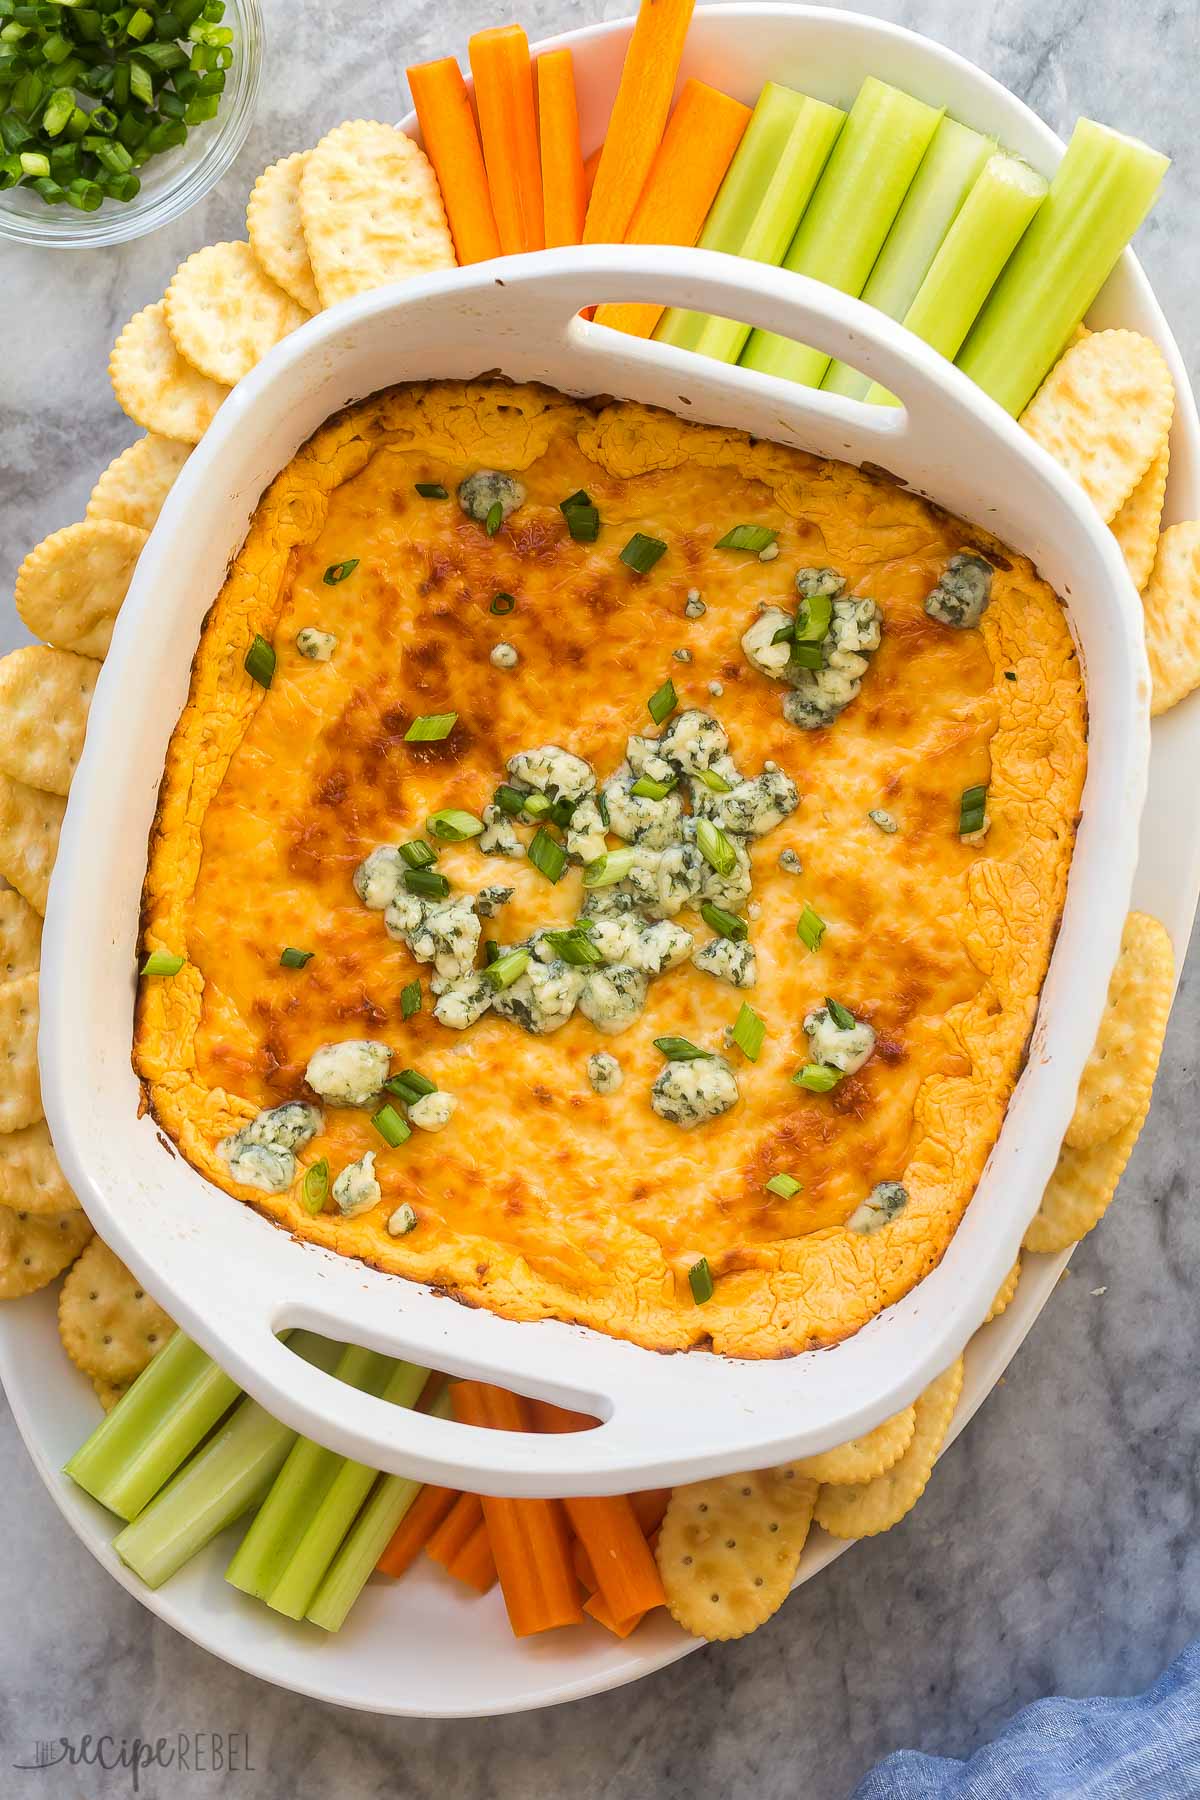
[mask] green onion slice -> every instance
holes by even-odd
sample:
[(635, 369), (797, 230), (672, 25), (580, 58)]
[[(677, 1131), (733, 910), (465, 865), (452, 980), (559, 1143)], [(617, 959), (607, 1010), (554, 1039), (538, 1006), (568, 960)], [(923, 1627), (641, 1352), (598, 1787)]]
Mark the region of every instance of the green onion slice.
[(271, 644), (260, 635), (255, 634), (245, 657), (243, 666), (252, 679), (265, 689), (270, 688), (276, 665), (276, 654)]
[(503, 521), (504, 515), (502, 503), (497, 499), (489, 509), (485, 521), (485, 529), (489, 538), (493, 537), (499, 529)]
[(830, 1065), (822, 1064), (807, 1064), (792, 1077), (793, 1082), (811, 1092), (821, 1094), (830, 1092), (842, 1078), (842, 1072)]
[(827, 634), (832, 620), (833, 608), (833, 599), (824, 593), (801, 598), (795, 617), (794, 635), (797, 645), (819, 645)]
[(444, 842), (462, 842), (482, 834), (485, 828), (482, 820), (470, 813), (460, 809), (449, 808), (440, 810), (427, 817), (426, 826), (432, 836)]
[(489, 965), (484, 972), (487, 980), (497, 989), (505, 989), (513, 985), (524, 973), (531, 959), (531, 953), (528, 947), (521, 946), (503, 955)]
[(157, 950), (149, 953), (141, 967), (141, 976), (162, 977), (175, 976), (183, 967), (186, 960), (184, 956)]
[(582, 921), (564, 930), (545, 933), (545, 940), (561, 959), (574, 966), (585, 967), (599, 965), (603, 960), (601, 953), (591, 940), (592, 921)]
[(423, 839), (415, 839), (399, 845), (399, 854), (409, 869), (425, 868), (434, 864), (437, 859), (437, 852)]
[(689, 1284), (695, 1304), (700, 1305), (705, 1303), (713, 1297), (714, 1289), (713, 1280), (706, 1257), (701, 1257), (688, 1271)]
[(458, 718), (457, 712), (421, 716), (414, 719), (405, 734), (405, 742), (433, 742), (442, 741), (450, 735)]
[(539, 826), (527, 849), (527, 858), (550, 882), (557, 883), (565, 871), (567, 864), (567, 853), (562, 844), (548, 833), (544, 827)]
[(757, 1062), (766, 1034), (765, 1021), (747, 1004), (743, 1002), (733, 1029), (733, 1044), (752, 1062)]
[(510, 614), (515, 610), (516, 604), (515, 598), (511, 593), (503, 592), (497, 592), (490, 603), (490, 611), (493, 615), (504, 616)]
[(529, 818), (536, 819), (545, 818), (553, 813), (554, 804), (546, 794), (535, 791), (522, 795), (522, 810)]
[(443, 500), (449, 497), (447, 489), (441, 483), (417, 482), (414, 489), (421, 498)]
[(653, 1039), (655, 1047), (669, 1060), (680, 1061), (687, 1061), (712, 1058), (715, 1053), (699, 1047), (685, 1038), (670, 1036)]
[(329, 1192), (329, 1165), (327, 1159), (323, 1158), (310, 1166), (305, 1172), (302, 1187), (302, 1201), (306, 1211), (314, 1215), (320, 1212), (324, 1206)]
[(526, 800), (531, 796), (508, 784), (501, 784), (495, 791), (493, 798), (495, 804), (507, 815), (514, 818), (519, 817), (525, 810)]
[(677, 702), (677, 694), (672, 680), (670, 678), (647, 700), (647, 709), (655, 724), (661, 725), (675, 709)]
[(850, 1030), (855, 1027), (856, 1021), (852, 1012), (833, 998), (826, 996), (825, 1003), (830, 1017), (836, 1026), (842, 1030)]
[(606, 852), (584, 866), (583, 879), (585, 887), (595, 888), (616, 884), (627, 877), (636, 861), (636, 852), (630, 847)]
[(349, 577), (359, 565), (359, 558), (352, 558), (329, 566), (324, 572), (323, 580), (326, 585), (337, 585)]
[(719, 935), (733, 941), (744, 941), (748, 935), (748, 925), (745, 920), (710, 902), (703, 902), (700, 908), (701, 918)]
[(707, 818), (700, 818), (696, 825), (696, 842), (701, 854), (719, 876), (726, 877), (733, 873), (737, 865), (737, 855), (735, 847), (723, 830)]
[(637, 531), (630, 539), (620, 553), (620, 561), (641, 575), (647, 574), (666, 552), (667, 546), (665, 542), (648, 536)]
[(710, 791), (718, 794), (731, 792), (733, 784), (713, 770), (700, 770), (697, 776)]
[(599, 511), (584, 491), (580, 490), (559, 505), (567, 526), (569, 534), (574, 541), (586, 543), (595, 542), (598, 537), (601, 522)]
[(778, 1173), (770, 1178), (765, 1184), (766, 1190), (780, 1197), (787, 1199), (792, 1197), (802, 1190), (802, 1184), (787, 1173)]
[(384, 1082), (384, 1089), (400, 1098), (407, 1105), (413, 1105), (422, 1098), (437, 1091), (436, 1084), (418, 1071), (411, 1069), (406, 1069)]
[(280, 966), (294, 969), (303, 968), (314, 955), (312, 951), (304, 950), (291, 947), (286, 947), (282, 952), (280, 958)]
[(797, 923), (797, 934), (811, 952), (817, 951), (821, 944), (827, 925), (807, 901)]
[(450, 894), (450, 884), (447, 878), (436, 870), (428, 869), (405, 870), (404, 883), (407, 892), (420, 897), (435, 899), (445, 899)]
[(665, 798), (676, 784), (676, 777), (663, 781), (647, 776), (641, 776), (635, 782), (630, 791), (633, 796), (659, 800)]
[(959, 836), (972, 835), (982, 830), (985, 820), (986, 800), (988, 789), (986, 784), (971, 787), (963, 791), (960, 799)]
[(775, 530), (764, 526), (751, 524), (739, 524), (716, 541), (715, 548), (752, 552), (756, 554), (774, 543), (777, 535)]
[(421, 1010), (422, 996), (420, 980), (413, 980), (405, 985), (401, 992), (401, 1008), (403, 1020), (407, 1020)]
[(411, 1128), (389, 1102), (372, 1115), (371, 1122), (390, 1147), (400, 1147), (411, 1135)]

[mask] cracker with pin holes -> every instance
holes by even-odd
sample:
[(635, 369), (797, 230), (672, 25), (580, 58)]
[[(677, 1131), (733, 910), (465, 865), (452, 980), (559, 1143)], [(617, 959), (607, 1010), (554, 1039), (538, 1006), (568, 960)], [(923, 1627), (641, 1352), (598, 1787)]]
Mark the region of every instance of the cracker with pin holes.
[(15, 889), (0, 890), (0, 982), (12, 980), (37, 971), (40, 965), (42, 917)]
[(0, 873), (39, 914), (44, 916), (50, 877), (56, 855), (65, 805), (64, 798), (31, 787), (0, 772)]
[(215, 381), (231, 387), (246, 375), (275, 345), (308, 319), (310, 313), (266, 275), (247, 242), (230, 240), (200, 249), (179, 266), (164, 296), (166, 323), (179, 351), (190, 365)]
[(143, 1288), (138, 1280), (99, 1238), (94, 1239), (76, 1264), (61, 1289), (58, 1312), (60, 1336), (69, 1356), (89, 1377), (113, 1384), (125, 1384), (133, 1380), (174, 1332), (174, 1323)]
[(1016, 1292), (1021, 1272), (1021, 1261), (1019, 1255), (997, 1293), (982, 1323), (987, 1324), (1000, 1316), (1007, 1308)]
[(38, 991), (39, 976), (35, 972), (0, 984), (0, 1133), (16, 1131), (43, 1118), (37, 1051), (39, 1016)]
[(1023, 427), (1083, 488), (1106, 523), (1112, 520), (1141, 480), (1168, 438), (1175, 395), (1166, 362), (1156, 345), (1142, 334), (1125, 330), (1103, 330), (1071, 345), (1056, 363), (1019, 420)]
[(911, 1510), (924, 1491), (951, 1422), (961, 1392), (964, 1366), (961, 1356), (915, 1401), (915, 1429), (907, 1450), (889, 1469), (865, 1484), (830, 1484), (820, 1487), (814, 1511), (817, 1523), (834, 1537), (851, 1539), (878, 1534), (892, 1528)]
[(182, 357), (167, 326), (163, 300), (144, 308), (127, 324), (114, 345), (109, 362), (110, 379), (117, 402), (130, 419), (152, 433), (193, 445), (199, 442), (230, 389), (200, 372)]
[(435, 270), (457, 266), (438, 181), (426, 156), (413, 140), (393, 126), (369, 121), (350, 121), (332, 130), (307, 156), (300, 178), (300, 216), (314, 279), (322, 305), (328, 307), (360, 293)]
[(66, 795), (82, 750), (89, 708), (100, 667), (92, 658), (39, 645), (19, 648), (0, 659), (0, 770), (27, 785), (60, 795)]
[(112, 1410), (128, 1390), (130, 1383), (111, 1383), (99, 1377), (92, 1377), (92, 1386), (103, 1409), (106, 1414)]
[(1164, 505), (1170, 458), (1169, 442), (1165, 441), (1145, 474), (1112, 520), (1111, 528), (1124, 557), (1134, 584), (1141, 593), (1152, 571), (1159, 538), (1161, 517)]
[(116, 616), (123, 602), (148, 533), (133, 526), (94, 517), (55, 531), (28, 553), (17, 574), (15, 597), (17, 612), (30, 631), (49, 644), (93, 658), (103, 658), (108, 649)]
[(1152, 682), (1151, 714), (1156, 716), (1168, 710), (1200, 685), (1200, 521), (1187, 521), (1170, 525), (1159, 537), (1154, 565), (1142, 595), (1147, 652)]
[(1082, 1151), (1064, 1145), (1036, 1215), (1025, 1233), (1023, 1249), (1035, 1253), (1056, 1253), (1078, 1242), (1101, 1220), (1113, 1198), (1149, 1111), (1148, 1094), (1142, 1109), (1111, 1138)]
[(300, 216), (300, 182), (308, 151), (299, 151), (272, 164), (260, 175), (249, 198), (246, 216), (247, 235), (254, 255), (266, 274), (310, 314), (321, 310), (321, 300), (316, 287)]
[(73, 1210), (58, 1214), (33, 1214), (26, 1210), (0, 1206), (0, 1299), (17, 1298), (37, 1291), (53, 1280), (76, 1259), (93, 1235), (93, 1229), (82, 1210)]
[(1065, 1134), (1065, 1143), (1073, 1149), (1089, 1149), (1114, 1136), (1132, 1117), (1146, 1109), (1159, 1064), (1173, 992), (1174, 962), (1170, 938), (1162, 924), (1148, 915), (1132, 911), (1126, 919), (1117, 960), (1111, 975), (1098, 1035), (1081, 1077), (1074, 1112)]
[(27, 1126), (0, 1135), (0, 1204), (37, 1215), (63, 1213), (78, 1209), (79, 1204), (59, 1165), (45, 1119), (39, 1119)]
[(686, 1631), (711, 1640), (722, 1641), (742, 1637), (769, 1619), (789, 1593), (811, 1523), (817, 1485), (786, 1464), (783, 1468), (717, 1478), (675, 1488), (660, 1530), (657, 1558), (671, 1614)]
[(136, 527), (148, 533), (156, 522), (166, 497), (191, 452), (188, 444), (148, 431), (114, 459), (96, 482), (86, 508), (85, 517), (106, 519)]
[(862, 1436), (818, 1454), (800, 1459), (793, 1465), (799, 1473), (820, 1483), (856, 1484), (866, 1482), (885, 1472), (904, 1454), (915, 1432), (915, 1407), (911, 1405)]

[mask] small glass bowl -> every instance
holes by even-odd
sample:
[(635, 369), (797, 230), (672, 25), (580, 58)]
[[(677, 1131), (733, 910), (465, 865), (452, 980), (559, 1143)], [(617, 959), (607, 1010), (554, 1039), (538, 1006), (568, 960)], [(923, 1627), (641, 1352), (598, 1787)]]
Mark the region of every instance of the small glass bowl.
[(0, 193), (0, 239), (45, 248), (94, 248), (128, 242), (176, 219), (202, 198), (227, 171), (247, 139), (260, 87), (264, 28), (260, 0), (227, 0), (225, 20), (234, 30), (234, 56), (216, 118), (190, 131), (186, 144), (150, 159), (139, 172), (142, 184), (139, 194), (129, 203), (106, 199), (96, 211), (84, 214), (67, 204), (49, 206), (33, 191), (17, 186)]

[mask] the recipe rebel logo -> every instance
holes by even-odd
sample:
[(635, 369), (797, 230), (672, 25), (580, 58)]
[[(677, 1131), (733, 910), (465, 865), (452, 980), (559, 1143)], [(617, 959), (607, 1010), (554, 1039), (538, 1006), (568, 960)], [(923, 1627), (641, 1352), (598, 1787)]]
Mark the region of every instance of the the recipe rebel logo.
[(64, 1736), (36, 1741), (30, 1759), (13, 1761), (12, 1768), (24, 1772), (41, 1773), (56, 1769), (128, 1771), (132, 1794), (143, 1793), (143, 1777), (148, 1771), (169, 1772), (173, 1775), (208, 1774), (238, 1775), (255, 1772), (248, 1733), (202, 1731), (176, 1733), (147, 1741), (139, 1737), (117, 1737), (110, 1733), (86, 1734), (76, 1740)]

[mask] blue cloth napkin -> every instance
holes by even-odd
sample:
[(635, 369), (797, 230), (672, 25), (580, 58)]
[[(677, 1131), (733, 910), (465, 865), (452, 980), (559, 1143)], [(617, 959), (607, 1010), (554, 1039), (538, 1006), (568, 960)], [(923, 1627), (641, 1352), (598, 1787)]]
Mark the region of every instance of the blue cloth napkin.
[(1029, 1705), (1011, 1719), (996, 1738), (965, 1761), (906, 1750), (891, 1755), (873, 1769), (854, 1792), (853, 1800), (1111, 1800), (1195, 1800), (1200, 1793), (1200, 1642), (1192, 1642), (1150, 1689), (1131, 1698), (1047, 1698)]

